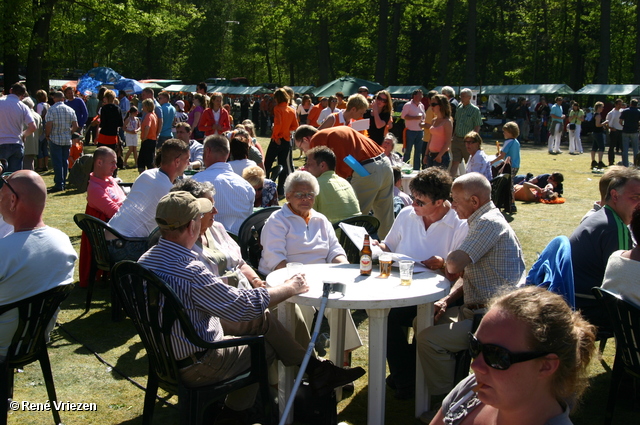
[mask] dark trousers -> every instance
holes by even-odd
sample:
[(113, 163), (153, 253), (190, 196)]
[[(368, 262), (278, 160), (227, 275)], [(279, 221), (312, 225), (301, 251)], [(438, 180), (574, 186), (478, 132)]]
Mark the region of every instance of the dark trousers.
[(416, 364), (416, 345), (408, 342), (404, 327), (413, 327), (413, 321), (417, 314), (417, 306), (408, 307), (394, 308), (390, 310), (388, 318), (387, 335), (387, 360), (390, 372), (397, 388), (405, 388), (415, 386)]
[(618, 130), (615, 131), (611, 130), (609, 135), (609, 139), (608, 158), (609, 165), (615, 165), (615, 151), (621, 149), (622, 145), (622, 132)]
[(139, 153), (138, 154), (138, 160), (137, 165), (139, 172), (143, 172), (146, 169), (150, 169), (155, 168), (154, 163), (155, 154), (156, 140), (147, 139), (142, 141)]
[(277, 158), (278, 165), (282, 165), (283, 169), (278, 178), (278, 188), (277, 190), (279, 195), (284, 195), (284, 183), (288, 175), (293, 172), (293, 165), (291, 151), (291, 142), (284, 139), (280, 139), (279, 144), (272, 140), (271, 141), (266, 152), (264, 164), (267, 172), (273, 165), (273, 161)]

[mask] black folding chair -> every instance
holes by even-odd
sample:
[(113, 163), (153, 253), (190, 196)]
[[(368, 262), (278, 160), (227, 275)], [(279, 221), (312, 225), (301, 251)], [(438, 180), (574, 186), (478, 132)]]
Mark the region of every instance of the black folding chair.
[(282, 207), (275, 206), (261, 209), (249, 216), (241, 225), (237, 237), (238, 243), (240, 247), (242, 258), (253, 268), (257, 271), (259, 262), (261, 257), (262, 247), (260, 243), (260, 236), (264, 225), (266, 221), (274, 212), (278, 211)]

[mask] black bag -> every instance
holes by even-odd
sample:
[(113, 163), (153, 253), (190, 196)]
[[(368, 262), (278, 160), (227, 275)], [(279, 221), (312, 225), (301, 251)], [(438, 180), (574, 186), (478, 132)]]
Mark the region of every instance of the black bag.
[(569, 126), (569, 130), (576, 130), (576, 124), (572, 123), (570, 123)]
[(303, 380), (296, 395), (294, 403), (294, 415), (296, 423), (311, 425), (337, 425), (337, 403), (334, 390), (327, 395), (320, 397), (314, 393), (308, 382)]
[(74, 162), (74, 166), (69, 170), (68, 181), (69, 185), (75, 186), (78, 190), (78, 193), (84, 193), (87, 189), (90, 176), (93, 166), (93, 154), (86, 154), (81, 156)]

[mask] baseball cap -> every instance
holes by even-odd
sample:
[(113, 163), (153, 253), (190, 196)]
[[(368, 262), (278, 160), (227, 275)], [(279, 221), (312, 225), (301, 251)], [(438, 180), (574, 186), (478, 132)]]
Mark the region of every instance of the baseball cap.
[(174, 230), (189, 223), (192, 220), (196, 218), (199, 214), (203, 214), (211, 211), (213, 207), (212, 202), (205, 198), (195, 198), (191, 193), (184, 191), (176, 191), (168, 194), (162, 197), (159, 202), (156, 211), (156, 222), (161, 229), (170, 230)]
[(369, 90), (367, 86), (362, 86), (358, 88), (358, 92), (362, 91), (366, 91), (369, 92)]
[(185, 105), (184, 101), (180, 100), (177, 100), (175, 103), (175, 104), (180, 106), (183, 110), (185, 106)]

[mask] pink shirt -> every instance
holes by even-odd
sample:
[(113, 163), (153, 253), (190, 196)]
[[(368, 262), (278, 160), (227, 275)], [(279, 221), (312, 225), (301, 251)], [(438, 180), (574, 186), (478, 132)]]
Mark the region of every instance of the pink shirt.
[(122, 189), (117, 183), (113, 177), (109, 176), (106, 180), (102, 180), (96, 177), (91, 172), (89, 183), (87, 190), (87, 202), (89, 206), (103, 213), (110, 218), (116, 213), (122, 204), (126, 196)]

